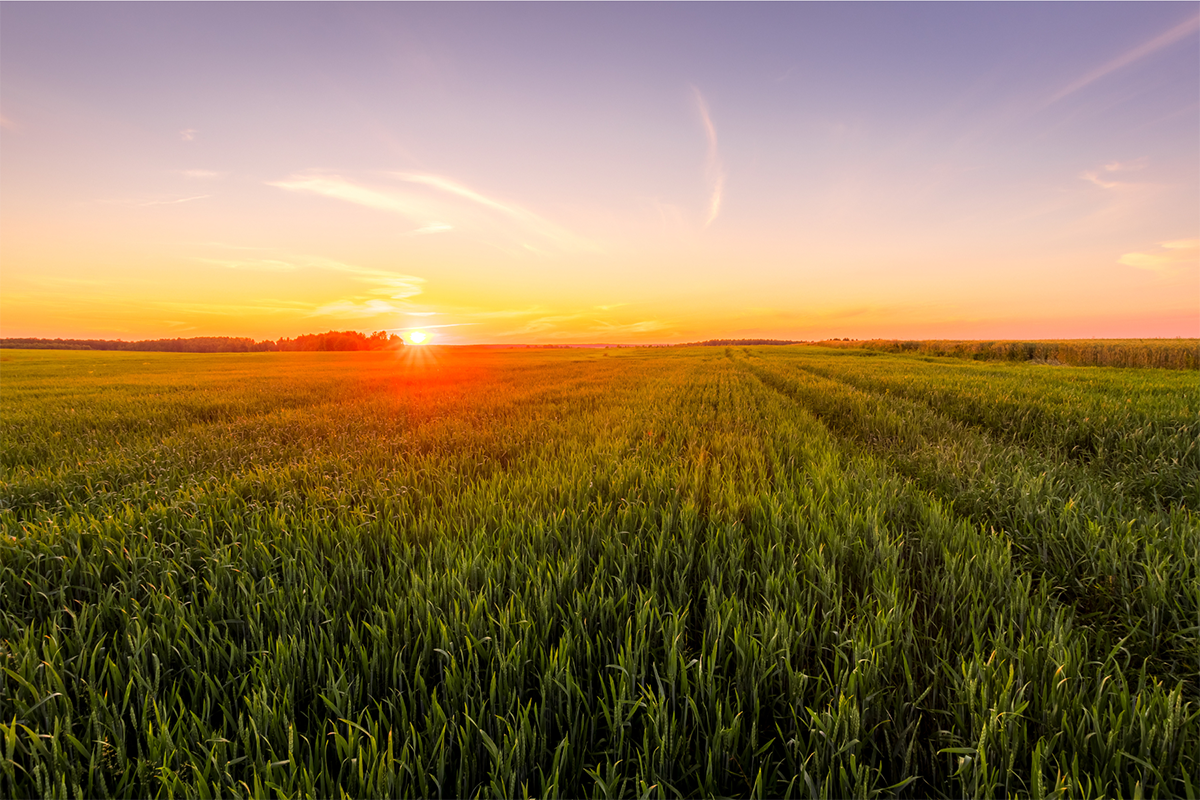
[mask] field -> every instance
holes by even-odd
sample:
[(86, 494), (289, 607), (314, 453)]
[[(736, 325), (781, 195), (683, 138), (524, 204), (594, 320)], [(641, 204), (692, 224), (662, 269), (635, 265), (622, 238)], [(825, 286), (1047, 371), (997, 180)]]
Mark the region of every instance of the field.
[(381, 796), (459, 797), (892, 796), (1186, 796), (1200, 795), (1200, 383), (1194, 370), (1056, 366), (795, 346), (549, 351), (414, 347), (400, 353), (155, 354), (4, 350), (0, 367), (0, 797)]
[(946, 340), (907, 341), (903, 340), (864, 340), (823, 342), (822, 347), (863, 348), (885, 352), (968, 358), (973, 360), (1036, 361), (1079, 366), (1106, 366), (1200, 370), (1200, 339), (1149, 340), (1110, 340), (1093, 340), (976, 341)]

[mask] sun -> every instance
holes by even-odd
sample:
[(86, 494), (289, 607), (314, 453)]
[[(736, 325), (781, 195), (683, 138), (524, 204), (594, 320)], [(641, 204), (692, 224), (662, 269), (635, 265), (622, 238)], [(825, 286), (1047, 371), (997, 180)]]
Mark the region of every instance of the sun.
[(413, 331), (408, 335), (413, 344), (422, 344), (428, 338), (427, 334), (421, 331)]

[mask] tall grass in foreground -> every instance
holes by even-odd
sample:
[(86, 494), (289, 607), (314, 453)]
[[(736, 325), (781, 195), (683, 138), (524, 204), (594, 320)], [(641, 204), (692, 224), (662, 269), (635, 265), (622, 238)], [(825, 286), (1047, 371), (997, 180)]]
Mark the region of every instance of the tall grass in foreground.
[(954, 357), (980, 360), (1056, 362), (1064, 365), (1127, 367), (1193, 370), (1200, 369), (1200, 339), (1070, 340), (1000, 341), (944, 340), (883, 340), (877, 339), (848, 342), (835, 340), (819, 343), (826, 347), (869, 349), (882, 352)]
[[(1108, 473), (967, 427), (914, 397), (895, 404), (822, 374), (858, 358), (797, 348), (507, 352), (209, 357), (28, 353), (2, 363), (0, 495), (0, 796), (593, 796), (1194, 796), (1200, 759), (1196, 680), (1178, 661), (1196, 635), (1184, 613), (1195, 606), (1195, 509), (1128, 492)], [(1137, 525), (1124, 530), (1110, 508), (1128, 509)], [(1137, 615), (1159, 608), (1154, 631)], [(992, 483), (970, 478), (974, 459)]]
[[(1200, 617), (1200, 527), (1186, 507), (1195, 505), (1196, 497), (1172, 497), (1169, 491), (1147, 497), (1136, 482), (1125, 482), (1110, 469), (1091, 469), (1029, 449), (1012, 447), (925, 404), (885, 393), (864, 391), (843, 380), (836, 359), (789, 358), (748, 360), (748, 365), (765, 383), (819, 416), (830, 428), (879, 457), (963, 514), (988, 526), (1011, 542), (1031, 573), (1072, 603), (1097, 630), (1097, 641), (1109, 633), (1152, 672), (1171, 681), (1185, 681), (1190, 696), (1196, 696), (1195, 659), (1200, 650), (1200, 631), (1189, 622)], [(1196, 441), (1172, 440), (1180, 452), (1161, 455), (1160, 482), (1169, 488), (1196, 474)], [(914, 366), (914, 382), (919, 386), (923, 365)]]

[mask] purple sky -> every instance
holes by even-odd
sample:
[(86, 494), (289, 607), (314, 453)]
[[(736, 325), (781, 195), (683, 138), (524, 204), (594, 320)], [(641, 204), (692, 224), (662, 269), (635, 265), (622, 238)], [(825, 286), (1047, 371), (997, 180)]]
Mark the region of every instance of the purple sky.
[(437, 342), (678, 341), (712, 336), (989, 338), (1200, 335), (1200, 17), (1196, 3), (930, 4), (125, 4), (4, 3), (0, 10), (0, 336), (288, 335), (332, 328), (429, 330)]

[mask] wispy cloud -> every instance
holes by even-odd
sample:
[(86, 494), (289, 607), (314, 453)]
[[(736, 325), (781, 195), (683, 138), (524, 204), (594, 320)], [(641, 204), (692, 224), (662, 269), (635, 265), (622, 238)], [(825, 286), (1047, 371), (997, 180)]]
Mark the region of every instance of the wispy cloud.
[(524, 240), (531, 238), (550, 243), (559, 248), (591, 250), (593, 246), (569, 231), (520, 205), (483, 194), (457, 181), (439, 175), (410, 173), (390, 173), (389, 177), (402, 181), (414, 189), (366, 186), (338, 175), (314, 174), (299, 175), (268, 184), (290, 191), (311, 193), (379, 210), (391, 212), (421, 223), (420, 227), (408, 232), (411, 236), (446, 232), (461, 227), (460, 219), (469, 226), (473, 220), (477, 228), (495, 228), (497, 216), (506, 222), (508, 236), (516, 239), (525, 250), (540, 253), (542, 249)]
[(696, 103), (701, 117), (708, 143), (705, 168), (705, 173), (710, 189), (710, 193), (705, 226), (711, 225), (720, 213), (725, 181), (725, 170), (719, 154), (717, 135), (706, 100), (698, 88), (692, 87)]
[(198, 132), (198, 129), (189, 129), (180, 130), (179, 134), (181, 141), (189, 142), (194, 140)]
[(484, 320), (511, 320), (514, 327), (493, 331), (493, 335), (505, 338), (531, 337), (588, 341), (602, 340), (606, 337), (645, 333), (665, 329), (669, 324), (659, 320), (635, 318), (631, 321), (613, 320), (597, 316), (596, 312), (629, 305), (623, 302), (606, 307), (593, 307), (587, 310), (572, 311), (568, 309), (554, 310), (539, 306), (517, 309), (484, 310), (480, 309), (457, 309), (454, 315), (472, 317)]
[(4, 116), (0, 114), (0, 128), (5, 129), (15, 129), (17, 126), (15, 122)]
[(229, 269), (274, 272), (290, 272), (299, 269), (299, 265), (290, 261), (275, 259), (233, 259), (203, 258), (197, 257), (195, 261), (212, 266), (217, 266)]
[(609, 337), (654, 332), (668, 327), (666, 323), (658, 320), (639, 320), (631, 322), (613, 322), (589, 318), (583, 314), (561, 314), (542, 316), (529, 321), (521, 327), (504, 335), (511, 336), (537, 335), (555, 339), (590, 340), (603, 339)]
[(1088, 181), (1101, 188), (1108, 189), (1113, 189), (1122, 185), (1120, 182), (1103, 180), (1098, 171), (1087, 171), (1081, 174), (1081, 178)]
[(245, 318), (252, 315), (273, 314), (293, 314), (304, 309), (304, 305), (296, 302), (265, 299), (260, 301), (240, 304), (209, 303), (166, 301), (156, 301), (151, 304), (155, 307), (175, 312), (185, 312)]
[(60, 290), (66, 288), (83, 288), (91, 290), (102, 288), (116, 287), (120, 284), (112, 278), (87, 278), (49, 275), (31, 275), (24, 280), (36, 286)]
[[(311, 176), (298, 176), (282, 181), (269, 182), (268, 185), (291, 191), (312, 193), (380, 210), (392, 212), (411, 218), (419, 219), (426, 216), (428, 208), (417, 199), (398, 193), (382, 191), (357, 184), (336, 175), (323, 176), (313, 175)], [(445, 223), (430, 222), (429, 225)]]
[(533, 334), (538, 335), (562, 335), (560, 327), (563, 323), (572, 322), (581, 318), (579, 314), (558, 314), (556, 315), (545, 315), (529, 320), (519, 328), (505, 332), (500, 335), (513, 336), (521, 336)]
[(218, 250), (235, 251), (258, 252), (274, 252), (275, 248), (260, 246), (251, 246), (230, 244), (225, 242), (214, 241), (187, 242), (192, 246), (220, 249)]
[[(519, 223), (524, 229), (561, 245), (576, 245), (581, 243), (575, 235), (535, 213), (513, 202), (500, 200), (486, 195), (449, 178), (430, 174), (406, 173), (394, 173), (394, 176), (406, 182), (426, 186), (448, 195), (466, 200), (478, 206), (497, 212), (506, 217)], [(526, 249), (538, 252), (532, 245), (524, 244)]]
[(371, 295), (382, 295), (394, 300), (403, 300), (421, 294), (424, 278), (370, 267), (365, 267), (316, 256), (279, 255), (272, 257), (248, 258), (222, 258), (204, 257), (194, 259), (199, 262), (231, 269), (278, 272), (287, 272), (305, 269), (314, 269), (339, 272), (371, 287), (364, 294), (346, 299), (346, 302), (366, 303)]
[(475, 308), (471, 309), (461, 309), (461, 313), (468, 313), (472, 316), (487, 318), (504, 319), (525, 317), (530, 316), (543, 315), (547, 313), (546, 308), (539, 306), (529, 307), (531, 308), (519, 309), (503, 309), (487, 310)]
[(175, 199), (157, 200), (141, 203), (138, 205), (145, 206), (170, 205), (185, 203), (205, 199), (212, 196), (208, 194)]
[(396, 177), (408, 182), (429, 186), (450, 194), (462, 197), (480, 205), (497, 210), (515, 218), (526, 219), (530, 218), (541, 221), (539, 217), (518, 206), (504, 203), (484, 195), (449, 179), (433, 175), (409, 173), (394, 173)]
[(1108, 62), (1092, 70), (1062, 89), (1047, 100), (1045, 105), (1051, 105), (1096, 81), (1139, 60), (1171, 45), (1200, 30), (1200, 15), (1180, 23), (1151, 40), (1131, 49)]
[(312, 193), (379, 210), (398, 214), (407, 218), (429, 220), (416, 229), (408, 231), (402, 235), (424, 235), (448, 232), (454, 229), (450, 223), (428, 219), (441, 211), (416, 198), (397, 192), (389, 192), (363, 186), (335, 175), (327, 176), (299, 176), (283, 181), (270, 182), (269, 185), (291, 191)]
[(1148, 253), (1136, 252), (1123, 255), (1117, 262), (1125, 265), (1154, 272), (1163, 275), (1176, 273), (1187, 267), (1200, 263), (1200, 239), (1183, 239), (1159, 243), (1160, 250)]
[(1147, 165), (1148, 160), (1145, 156), (1134, 160), (1125, 162), (1115, 161), (1104, 164), (1103, 169), (1108, 172), (1127, 172), (1141, 170)]
[(205, 180), (211, 180), (223, 177), (225, 173), (218, 172), (210, 170), (198, 169), (191, 169), (189, 170), (182, 170), (179, 174), (190, 179)]
[(1148, 160), (1145, 157), (1126, 162), (1113, 161), (1104, 165), (1099, 169), (1082, 172), (1080, 178), (1088, 181), (1101, 188), (1112, 189), (1133, 185), (1128, 182), (1110, 179), (1105, 179), (1113, 177), (1118, 173), (1126, 173), (1141, 170), (1146, 166)]
[(403, 307), (378, 299), (369, 299), (362, 301), (358, 301), (351, 299), (343, 299), (317, 307), (308, 316), (327, 316), (344, 318), (349, 317), (374, 317), (386, 314), (398, 314), (404, 311)]
[(453, 229), (451, 225), (444, 223), (432, 223), (408, 232), (403, 235), (426, 235), (447, 232)]
[(591, 328), (591, 330), (601, 333), (643, 333), (661, 330), (668, 326), (664, 322), (657, 320), (643, 320), (629, 323), (601, 323)]
[(307, 269), (313, 269), (339, 272), (366, 286), (364, 290), (320, 304), (309, 304), (305, 310), (308, 317), (367, 318), (406, 313), (410, 311), (403, 302), (421, 293), (424, 280), (420, 277), (351, 264), (321, 257), (284, 255), (275, 257), (247, 258), (197, 258), (200, 262), (230, 269), (277, 272), (291, 272)]
[[(474, 322), (457, 322), (453, 323), (423, 324), (415, 326), (403, 326), (389, 330), (402, 331), (417, 327), (421, 330), (429, 330), (476, 325), (480, 323)], [(413, 312), (406, 312), (411, 316)]]

